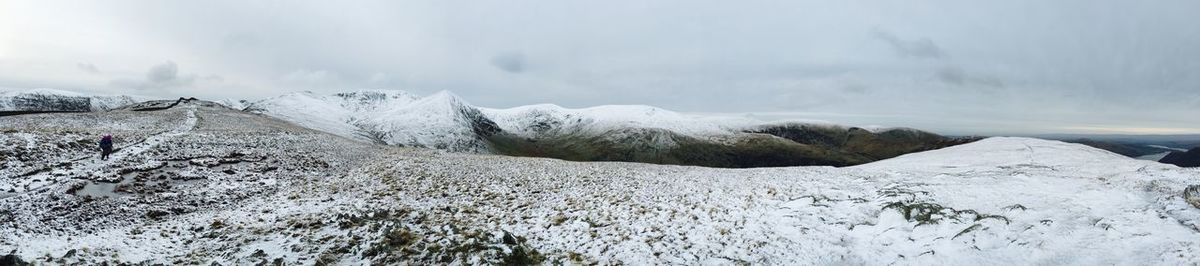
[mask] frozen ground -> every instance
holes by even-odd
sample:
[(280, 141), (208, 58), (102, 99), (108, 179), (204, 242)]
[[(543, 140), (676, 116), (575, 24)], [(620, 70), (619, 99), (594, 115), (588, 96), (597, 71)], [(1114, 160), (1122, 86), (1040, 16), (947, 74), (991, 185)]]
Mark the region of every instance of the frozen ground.
[[(621, 163), (582, 163), (546, 159), (460, 154), (372, 145), (302, 128), (265, 117), (202, 104), (193, 104), (161, 111), (0, 117), (3, 164), (0, 179), (10, 190), (0, 201), (0, 253), (51, 264), (115, 262), (183, 264), (386, 264), (598, 263), (603, 264), (955, 264), (1081, 264), (1187, 265), (1200, 263), (1200, 210), (1183, 200), (1184, 188), (1200, 183), (1200, 171), (1132, 159), (1076, 144), (1021, 138), (998, 138), (846, 168), (816, 167), (725, 169)], [(88, 157), (94, 136), (110, 131), (119, 136), (119, 147), (130, 147), (123, 156), (98, 163)], [(117, 181), (109, 193), (93, 186)]]

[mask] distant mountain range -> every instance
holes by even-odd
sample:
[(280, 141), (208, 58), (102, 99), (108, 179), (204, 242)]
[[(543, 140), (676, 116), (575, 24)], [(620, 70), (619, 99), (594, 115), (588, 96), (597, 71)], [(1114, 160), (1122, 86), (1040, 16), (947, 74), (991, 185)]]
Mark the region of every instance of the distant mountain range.
[(579, 161), (623, 161), (720, 167), (750, 167), (816, 165), (846, 166), (865, 163), (913, 152), (935, 149), (973, 141), (973, 138), (951, 138), (913, 129), (901, 128), (871, 130), (833, 125), (797, 123), (770, 123), (742, 118), (719, 118), (686, 115), (654, 107), (633, 105), (612, 105), (578, 109), (572, 109), (550, 104), (533, 105), (504, 109), (474, 107), (454, 94), (445, 91), (422, 97), (401, 91), (375, 90), (320, 95), (306, 92), (288, 94), (246, 104), (241, 102), (247, 111), (266, 115), (346, 137), (391, 145), (433, 148), (458, 152), (547, 157)]
[[(231, 108), (268, 116), (348, 138), (388, 145), (431, 148), (455, 152), (556, 158), (577, 161), (620, 161), (719, 167), (761, 167), (815, 165), (846, 166), (866, 163), (914, 152), (929, 150), (970, 142), (977, 138), (953, 138), (908, 128), (863, 128), (826, 124), (787, 122), (768, 122), (745, 118), (694, 116), (649, 106), (631, 105), (611, 105), (574, 109), (548, 104), (533, 105), (504, 109), (475, 107), (452, 93), (444, 91), (423, 97), (397, 90), (363, 90), (323, 95), (307, 92), (291, 93), (258, 101), (222, 100), (216, 102)], [(26, 111), (103, 111), (136, 104), (147, 99), (125, 96), (89, 96), (65, 91), (35, 90), (5, 93), (7, 106)], [(164, 105), (174, 101), (156, 101), (155, 105)]]
[[(1197, 164), (1187, 162), (1198, 160), (1189, 155), (1187, 147), (1200, 147), (1200, 135), (1097, 135), (1084, 137), (1079, 135), (1058, 135), (1056, 136), (1044, 136), (1043, 138), (1059, 140), (1066, 142), (1081, 144), (1123, 155), (1139, 159), (1154, 161), (1188, 167), (1196, 167), (1190, 165)], [(1194, 148), (1192, 153), (1196, 153)]]
[[(399, 90), (361, 90), (323, 95), (306, 92), (292, 93), (256, 101), (226, 99), (214, 102), (230, 108), (265, 115), (348, 138), (389, 145), (430, 148), (456, 152), (556, 158), (577, 161), (620, 161), (719, 167), (762, 167), (815, 165), (846, 166), (867, 163), (910, 153), (936, 149), (971, 142), (979, 137), (949, 137), (910, 128), (862, 128), (820, 123), (768, 122), (742, 117), (719, 117), (688, 115), (650, 106), (634, 105), (610, 105), (573, 109), (550, 104), (529, 105), (505, 109), (476, 107), (450, 92), (444, 91), (423, 97)], [(31, 113), (109, 111), (123, 108), (152, 109), (156, 106), (166, 106), (178, 100), (151, 101), (150, 97), (118, 95), (92, 95), (52, 89), (0, 91), (0, 116)], [(1200, 135), (1081, 135), (1059, 134), (1038, 137), (1082, 144), (1131, 157), (1185, 166), (1196, 164), (1196, 150), (1188, 151), (1184, 148), (1200, 146)]]

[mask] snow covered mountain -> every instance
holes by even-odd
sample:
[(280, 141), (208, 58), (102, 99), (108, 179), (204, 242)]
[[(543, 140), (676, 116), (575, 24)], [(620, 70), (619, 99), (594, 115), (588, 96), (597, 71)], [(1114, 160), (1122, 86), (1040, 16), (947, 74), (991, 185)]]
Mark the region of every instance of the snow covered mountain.
[[(632, 128), (652, 128), (665, 130), (691, 136), (700, 136), (730, 134), (739, 131), (741, 125), (733, 121), (715, 122), (701, 117), (685, 115), (656, 107), (637, 105), (609, 105), (578, 109), (570, 109), (551, 104), (541, 104), (502, 109), (481, 108), (488, 117), (497, 123), (508, 133), (524, 137), (536, 137), (548, 135), (600, 134), (613, 130)], [(754, 122), (746, 120), (741, 123), (749, 124)]]
[[(960, 144), (974, 140), (949, 138), (911, 129), (866, 129), (822, 124), (766, 122), (745, 118), (712, 117), (684, 114), (649, 106), (633, 105), (612, 105), (575, 109), (546, 104), (500, 109), (474, 107), (454, 94), (445, 91), (424, 97), (393, 90), (365, 90), (322, 95), (309, 92), (292, 93), (254, 102), (228, 99), (212, 103), (235, 109), (266, 115), (310, 128), (357, 140), (397, 146), (430, 148), (456, 152), (557, 158), (578, 161), (622, 161), (738, 168), (747, 167), (813, 165), (848, 166), (889, 158), (903, 154)], [(0, 94), (0, 107), (12, 109), (9, 114), (54, 111), (108, 111), (124, 105), (139, 110), (154, 110), (164, 108), (179, 101), (143, 101), (148, 99), (126, 96), (93, 96), (56, 90), (30, 90)]]
[(345, 137), (392, 145), (433, 148), (459, 152), (487, 153), (489, 148), (484, 138), (499, 131), (497, 126), (476, 109), (448, 91), (421, 98), (401, 91), (387, 91), (381, 90), (349, 92), (325, 96), (305, 92), (289, 94), (256, 102), (247, 106), (244, 110), (270, 116), (293, 122), (303, 126), (336, 134)]
[(467, 151), (481, 153), (493, 153), (485, 142), (487, 138), (502, 131), (520, 137), (538, 137), (582, 134), (599, 135), (612, 130), (631, 128), (659, 128), (687, 134), (718, 134), (735, 132), (710, 123), (699, 123), (694, 119), (672, 112), (648, 106), (605, 106), (575, 110), (547, 104), (503, 109), (476, 108), (452, 93), (444, 91), (425, 97), (418, 97), (402, 91), (377, 90), (339, 93), (331, 95), (317, 95), (310, 93), (295, 93), (251, 103), (245, 110), (294, 122), (301, 125), (347, 137), (395, 145), (437, 148), (454, 151)]
[(226, 107), (237, 110), (242, 110), (252, 103), (247, 100), (226, 99), (222, 99), (214, 102)]
[[(910, 154), (852, 167), (798, 167), (730, 169), (627, 163), (580, 162), (408, 149), (351, 140), (266, 116), (251, 114), (198, 101), (187, 101), (167, 109), (143, 112), (125, 110), (83, 114), (42, 114), (0, 117), (0, 228), (0, 260), (61, 265), (134, 264), (428, 265), (564, 264), (637, 265), (683, 264), (826, 265), (1191, 265), (1200, 263), (1200, 171), (1121, 156), (1082, 145), (1028, 138), (991, 138), (947, 148)], [(109, 160), (94, 159), (94, 136), (113, 132), (120, 150)], [(349, 100), (405, 100), (356, 95)], [(436, 98), (434, 106), (454, 106)]]
[(16, 90), (0, 91), (0, 111), (80, 112), (99, 111), (106, 111), (115, 109), (123, 106), (154, 99), (147, 97), (120, 95), (91, 95), (68, 91), (48, 89), (30, 89), (28, 90)]
[[(575, 109), (546, 104), (500, 109), (474, 107), (447, 91), (424, 97), (419, 97), (400, 91), (379, 90), (320, 95), (309, 93), (294, 93), (249, 104), (245, 110), (266, 115), (345, 137), (391, 145), (434, 148), (451, 151), (524, 156), (548, 157), (580, 161), (625, 161), (727, 167), (814, 165), (852, 165), (893, 157), (900, 154), (939, 148), (969, 141), (947, 138), (930, 133), (907, 129), (868, 130), (837, 126), (790, 123), (770, 123), (741, 118), (717, 118), (682, 114), (654, 107), (634, 105), (614, 105)], [(822, 138), (816, 142), (811, 137)]]

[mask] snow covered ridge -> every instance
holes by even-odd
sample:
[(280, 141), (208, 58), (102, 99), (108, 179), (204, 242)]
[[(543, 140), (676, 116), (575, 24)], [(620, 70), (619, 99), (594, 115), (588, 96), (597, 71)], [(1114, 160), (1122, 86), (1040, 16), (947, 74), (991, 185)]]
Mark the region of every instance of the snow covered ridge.
[[(268, 117), (192, 102), (161, 111), (79, 113), (0, 117), (0, 166), (0, 188), (6, 188), (0, 197), (0, 253), (4, 259), (59, 265), (131, 264), (440, 265), (682, 264), (687, 265), (996, 265), (1192, 265), (1200, 262), (1200, 170), (1131, 159), (1087, 146), (1027, 138), (996, 138), (844, 168), (814, 167), (731, 169), (606, 162), (585, 162), (441, 152), (353, 141)], [(91, 145), (76, 145), (103, 132), (115, 132), (121, 149), (112, 161), (95, 160)], [(104, 181), (126, 179), (106, 187)]]
[(152, 98), (136, 96), (118, 95), (90, 95), (67, 91), (48, 89), (31, 89), (27, 90), (6, 90), (0, 91), (0, 111), (31, 111), (54, 112), (83, 112), (112, 110), (127, 105), (152, 100)]
[(433, 148), (458, 152), (546, 157), (580, 161), (623, 161), (728, 167), (816, 165), (853, 165), (920, 151), (964, 143), (970, 139), (951, 139), (914, 129), (864, 129), (831, 125), (767, 122), (741, 118), (717, 118), (683, 114), (650, 106), (630, 105), (612, 105), (573, 109), (547, 104), (498, 109), (475, 107), (452, 93), (444, 91), (423, 98), (402, 91), (374, 90), (321, 95), (306, 92), (288, 94), (251, 103), (244, 110), (285, 120), (307, 127), (350, 138), (390, 145)]
[[(380, 127), (392, 134), (387, 142), (394, 145), (417, 146), (422, 142), (433, 143), (438, 141), (424, 141), (412, 131), (391, 132), (390, 127), (412, 128), (404, 124), (420, 124), (434, 130), (460, 131), (458, 127), (475, 127), (463, 121), (473, 121), (485, 124), (495, 124), (506, 133), (524, 137), (534, 137), (540, 134), (603, 133), (607, 131), (630, 128), (649, 128), (662, 129), (692, 136), (727, 134), (741, 130), (737, 126), (720, 124), (696, 117), (689, 116), (650, 106), (602, 106), (580, 109), (570, 109), (551, 104), (530, 105), (506, 109), (481, 108), (473, 106), (451, 92), (444, 91), (425, 97), (419, 97), (403, 91), (385, 90), (341, 92), (333, 95), (317, 95), (309, 92), (293, 93), (252, 103), (247, 107), (247, 111), (261, 113), (349, 137), (362, 137), (364, 131), (374, 131)], [(409, 120), (407, 112), (426, 113), (436, 113), (435, 119)], [(451, 147), (450, 150), (464, 150)]]
[[(952, 139), (913, 129), (866, 129), (834, 125), (788, 122), (765, 122), (744, 118), (712, 117), (684, 114), (649, 106), (631, 105), (614, 105), (572, 109), (550, 104), (524, 106), (506, 109), (479, 108), (446, 91), (423, 97), (396, 90), (364, 90), (322, 95), (306, 92), (292, 93), (254, 102), (242, 100), (222, 100), (215, 103), (234, 109), (267, 115), (310, 128), (361, 141), (398, 146), (430, 148), (456, 152), (556, 158), (577, 161), (620, 161), (736, 168), (811, 165), (847, 166), (875, 161), (913, 152), (935, 149), (968, 142), (974, 139)], [(119, 105), (135, 110), (152, 110), (171, 101), (148, 101), (133, 103), (134, 96), (91, 96), (63, 91), (31, 90), (9, 93), (9, 105), (20, 106), (21, 111), (11, 113), (112, 110)]]
[(270, 116), (311, 128), (350, 138), (370, 141), (381, 144), (422, 147), (464, 152), (488, 153), (488, 146), (484, 138), (498, 131), (497, 126), (477, 109), (447, 91), (421, 98), (399, 91), (359, 91), (326, 95), (317, 95), (309, 92), (293, 93), (264, 100), (250, 104), (244, 110)]

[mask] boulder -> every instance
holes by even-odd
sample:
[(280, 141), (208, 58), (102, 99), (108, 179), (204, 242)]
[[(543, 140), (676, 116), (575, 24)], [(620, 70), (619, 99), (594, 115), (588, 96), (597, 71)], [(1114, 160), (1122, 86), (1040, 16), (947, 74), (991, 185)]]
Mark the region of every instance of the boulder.
[(1200, 185), (1193, 185), (1184, 190), (1184, 198), (1186, 202), (1197, 208), (1200, 208)]

